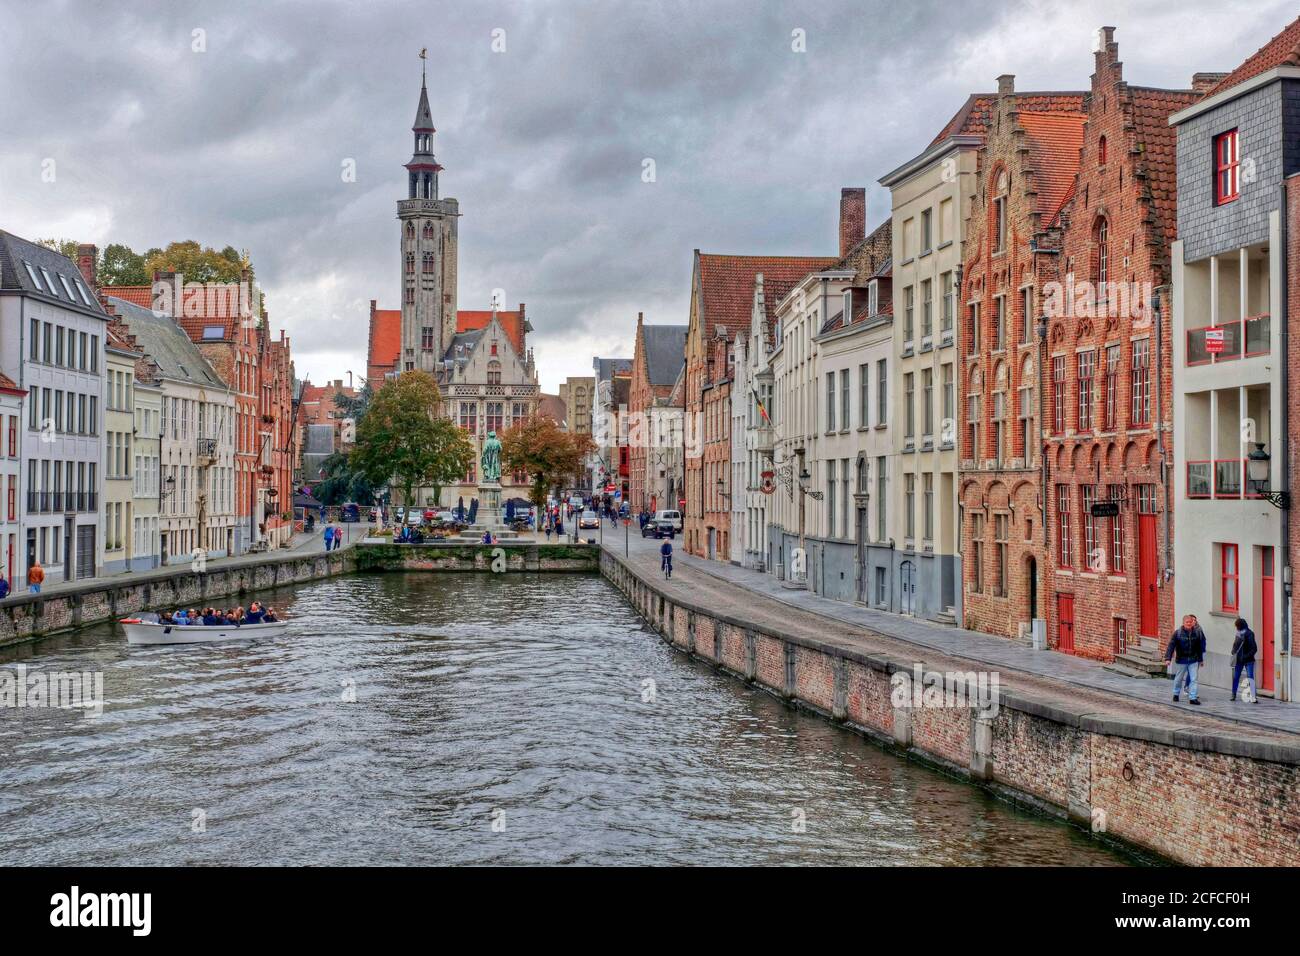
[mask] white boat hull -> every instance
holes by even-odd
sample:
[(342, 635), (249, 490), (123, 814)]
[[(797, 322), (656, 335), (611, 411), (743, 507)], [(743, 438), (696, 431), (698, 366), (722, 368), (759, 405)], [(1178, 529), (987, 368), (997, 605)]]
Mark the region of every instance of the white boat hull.
[(120, 622), (130, 645), (157, 645), (192, 644), (255, 639), (279, 634), (289, 625), (285, 621), (239, 626), (170, 625), (131, 620)]

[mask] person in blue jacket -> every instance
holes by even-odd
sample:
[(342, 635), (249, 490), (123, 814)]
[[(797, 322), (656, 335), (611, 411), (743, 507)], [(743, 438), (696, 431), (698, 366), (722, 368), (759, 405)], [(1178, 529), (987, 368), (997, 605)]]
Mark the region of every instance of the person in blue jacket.
[(660, 550), (661, 556), (661, 566), (666, 578), (671, 578), (672, 570), (672, 559), (673, 547), (670, 541), (665, 540), (661, 546)]

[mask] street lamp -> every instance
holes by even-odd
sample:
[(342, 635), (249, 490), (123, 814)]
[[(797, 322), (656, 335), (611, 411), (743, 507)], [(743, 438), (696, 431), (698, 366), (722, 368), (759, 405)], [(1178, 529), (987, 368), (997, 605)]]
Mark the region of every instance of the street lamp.
[(1289, 510), (1289, 493), (1285, 491), (1270, 491), (1267, 487), (1269, 478), (1271, 457), (1262, 443), (1256, 443), (1256, 448), (1247, 455), (1247, 472), (1254, 496), (1264, 499), (1274, 506), (1282, 510)]

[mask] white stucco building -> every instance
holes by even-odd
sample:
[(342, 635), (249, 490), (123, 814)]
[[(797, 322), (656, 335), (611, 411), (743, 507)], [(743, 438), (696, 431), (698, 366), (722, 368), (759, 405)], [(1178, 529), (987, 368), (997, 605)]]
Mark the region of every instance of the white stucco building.
[(20, 446), (24, 470), (21, 495), (23, 555), (12, 584), (21, 588), (26, 582), (26, 568), (39, 559), (46, 572), (46, 583), (92, 577), (99, 573), (103, 446), (104, 340), (107, 317), (77, 266), (63, 255), (0, 231), (0, 372), (26, 392)]

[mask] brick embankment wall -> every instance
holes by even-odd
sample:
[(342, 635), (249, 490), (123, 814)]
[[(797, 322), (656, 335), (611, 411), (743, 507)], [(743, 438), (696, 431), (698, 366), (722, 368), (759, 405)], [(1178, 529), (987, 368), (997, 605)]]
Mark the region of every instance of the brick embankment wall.
[(37, 594), (19, 594), (0, 604), (0, 647), (22, 643), (84, 626), (113, 621), (140, 611), (200, 606), (222, 597), (262, 591), (348, 573), (355, 569), (354, 548), (329, 553), (289, 554), (250, 558), (244, 562), (224, 564), (200, 572), (182, 565), (131, 575), (128, 580), (116, 575), (111, 582), (89, 581), (83, 586)]
[[(1300, 742), (1293, 736), (1171, 713), (1163, 720), (1158, 712), (1119, 702), (1110, 711), (1094, 697), (1063, 684), (1056, 691), (1027, 675), (1002, 672), (995, 707), (985, 711), (969, 706), (912, 706), (896, 692), (895, 675), (912, 674), (919, 661), (902, 647), (888, 653), (876, 650), (886, 640), (855, 640), (823, 619), (784, 607), (766, 608), (761, 597), (743, 591), (743, 599), (726, 602), (713, 589), (733, 585), (665, 582), (619, 556), (603, 552), (600, 569), (665, 641), (769, 692), (1016, 801), (1062, 817), (1100, 836), (1180, 863), (1198, 865), (1300, 865)], [(934, 657), (918, 647), (941, 677), (945, 693), (972, 678), (981, 665)]]
[(509, 541), (496, 544), (431, 544), (419, 545), (380, 543), (362, 543), (353, 549), (356, 553), (356, 570), (402, 572), (406, 571), (479, 572), (595, 572), (599, 569), (598, 546), (586, 544), (551, 544)]

